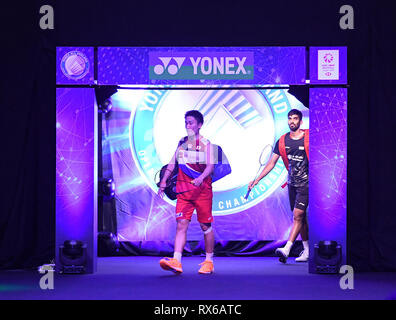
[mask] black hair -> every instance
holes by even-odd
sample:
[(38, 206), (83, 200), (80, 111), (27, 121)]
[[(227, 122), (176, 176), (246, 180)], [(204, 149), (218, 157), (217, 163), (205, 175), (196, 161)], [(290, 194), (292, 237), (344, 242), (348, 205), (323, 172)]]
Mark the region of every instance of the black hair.
[(196, 110), (191, 110), (186, 112), (185, 117), (186, 119), (189, 115), (190, 116), (195, 118), (197, 122), (202, 124), (204, 123), (204, 119), (202, 113)]
[(296, 115), (298, 116), (300, 121), (302, 120), (302, 112), (296, 109), (293, 109), (289, 111), (288, 116), (289, 118), (292, 115)]

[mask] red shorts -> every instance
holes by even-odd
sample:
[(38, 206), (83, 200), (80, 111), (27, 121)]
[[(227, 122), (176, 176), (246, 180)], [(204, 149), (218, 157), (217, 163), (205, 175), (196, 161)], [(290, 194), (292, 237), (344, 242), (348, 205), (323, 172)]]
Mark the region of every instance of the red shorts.
[(197, 189), (180, 194), (177, 196), (176, 211), (176, 220), (184, 219), (191, 220), (194, 210), (196, 210), (197, 214), (197, 220), (201, 223), (209, 223), (213, 222), (212, 209), (212, 203), (213, 198), (212, 189), (207, 187), (201, 186), (204, 188), (197, 187)]

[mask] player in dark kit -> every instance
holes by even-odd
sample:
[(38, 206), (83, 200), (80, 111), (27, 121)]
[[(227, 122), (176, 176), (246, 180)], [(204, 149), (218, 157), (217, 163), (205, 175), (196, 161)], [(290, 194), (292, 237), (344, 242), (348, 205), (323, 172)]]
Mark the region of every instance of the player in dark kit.
[(248, 188), (251, 189), (274, 168), (280, 156), (281, 157), (288, 171), (288, 187), (290, 206), (293, 213), (293, 225), (287, 242), (285, 246), (276, 250), (276, 254), (280, 257), (279, 259), (282, 263), (286, 263), (291, 248), (299, 233), (302, 239), (304, 249), (296, 260), (298, 262), (307, 262), (309, 257), (308, 234), (308, 224), (306, 216), (306, 211), (308, 206), (309, 188), (308, 182), (309, 166), (309, 130), (300, 129), (302, 122), (302, 114), (299, 110), (293, 109), (288, 114), (288, 124), (291, 131), (284, 135), (277, 141), (270, 160), (256, 180), (250, 182)]

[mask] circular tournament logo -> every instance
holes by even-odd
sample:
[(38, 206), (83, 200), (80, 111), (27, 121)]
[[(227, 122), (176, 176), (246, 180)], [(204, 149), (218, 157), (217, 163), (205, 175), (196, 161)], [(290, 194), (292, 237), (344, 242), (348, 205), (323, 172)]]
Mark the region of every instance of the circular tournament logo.
[(85, 54), (79, 51), (70, 51), (64, 55), (61, 61), (61, 69), (63, 73), (67, 78), (77, 80), (82, 78), (88, 73), (89, 69), (89, 61)]
[[(258, 204), (269, 196), (283, 184), (288, 176), (282, 161), (278, 161), (274, 168), (250, 193), (248, 198), (244, 200), (249, 182), (253, 180), (260, 167), (259, 159), (262, 151), (268, 144), (274, 147), (276, 142), (284, 133), (289, 131), (287, 120), (287, 114), (292, 108), (301, 103), (288, 93), (285, 89), (237, 90), (225, 90), (220, 87), (214, 90), (147, 90), (130, 116), (130, 141), (131, 151), (138, 170), (148, 186), (156, 193), (158, 189), (155, 183), (155, 176), (162, 166), (169, 163), (177, 147), (179, 140), (186, 135), (184, 116), (186, 111), (194, 109), (200, 111), (204, 116), (204, 124), (199, 132), (212, 143), (221, 146), (229, 161), (232, 173), (213, 183), (213, 214), (218, 216), (237, 213)], [(172, 201), (164, 197), (168, 203), (175, 205), (176, 201)]]

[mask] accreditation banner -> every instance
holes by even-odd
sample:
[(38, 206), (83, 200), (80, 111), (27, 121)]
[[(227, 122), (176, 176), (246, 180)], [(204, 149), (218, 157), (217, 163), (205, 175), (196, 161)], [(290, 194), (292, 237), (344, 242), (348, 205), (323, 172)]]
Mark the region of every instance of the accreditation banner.
[(309, 50), (310, 60), (309, 64), (310, 76), (310, 84), (323, 84), (336, 85), (347, 84), (347, 47), (310, 47)]

